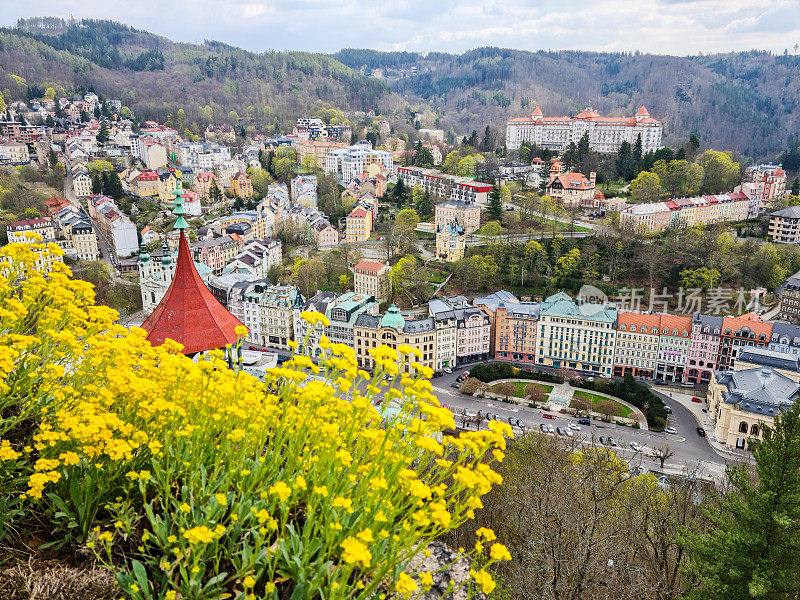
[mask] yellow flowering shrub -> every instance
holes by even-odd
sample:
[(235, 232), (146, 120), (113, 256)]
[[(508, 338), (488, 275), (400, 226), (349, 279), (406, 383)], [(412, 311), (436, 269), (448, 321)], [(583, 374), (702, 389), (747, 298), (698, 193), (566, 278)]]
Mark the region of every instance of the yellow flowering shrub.
[[(371, 598), (387, 592), (412, 593), (418, 583), (402, 573), (407, 561), (433, 539), (465, 522), (481, 504), (479, 498), (501, 479), (486, 462), (492, 452), (504, 450), (509, 427), (493, 421), (491, 430), (442, 435), (454, 425), (452, 413), (440, 406), (421, 370), (386, 383), (380, 368), (373, 376), (358, 370), (352, 348), (321, 340), (324, 355), (316, 366), (300, 356), (267, 373), (263, 381), (228, 368), (220, 350), (194, 361), (182, 355), (176, 342), (152, 348), (141, 329), (115, 325), (116, 312), (95, 304), (92, 287), (70, 278), (68, 269), (57, 262), (49, 276), (35, 271), (36, 253), (27, 245), (13, 244), (0, 248), (0, 416), (0, 491), (15, 504), (0, 515), (19, 530), (44, 515), (55, 544), (73, 548), (88, 546), (116, 573), (123, 593), (129, 598)], [(384, 370), (395, 374), (415, 357), (381, 347), (377, 353)], [(485, 570), (475, 571), (476, 589), (492, 588)], [(311, 326), (324, 324), (324, 316), (305, 314)], [(505, 560), (508, 553), (498, 546), (489, 560)]]

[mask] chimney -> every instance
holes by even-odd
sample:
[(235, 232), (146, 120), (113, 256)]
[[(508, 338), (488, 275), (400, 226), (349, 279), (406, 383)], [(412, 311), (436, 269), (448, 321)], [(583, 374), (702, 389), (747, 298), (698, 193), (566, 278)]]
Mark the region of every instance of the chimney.
[(590, 172), (589, 179), (590, 183), (592, 186), (593, 187), (595, 186), (596, 178), (596, 172)]

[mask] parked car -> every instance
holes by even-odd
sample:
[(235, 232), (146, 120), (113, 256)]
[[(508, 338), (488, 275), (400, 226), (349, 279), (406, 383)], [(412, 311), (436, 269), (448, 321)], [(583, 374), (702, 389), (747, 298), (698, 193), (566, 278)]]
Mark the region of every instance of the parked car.
[(669, 405), (665, 405), (664, 407), (666, 414), (672, 414), (672, 410), (670, 406)]
[(691, 382), (683, 382), (682, 384), (681, 382), (681, 387), (686, 388), (694, 388), (695, 386), (695, 384)]
[(607, 441), (605, 437), (604, 436), (600, 436), (599, 438), (599, 442), (604, 445), (606, 445)]
[(442, 376), (443, 375), (442, 372), (436, 371), (435, 371), (432, 376), (434, 378), (438, 378)]
[(574, 435), (572, 430), (568, 428), (565, 429), (565, 434), (569, 437), (573, 437), (573, 435)]
[(521, 428), (523, 428), (524, 427), (524, 423), (519, 419), (516, 419), (516, 425)]
[(700, 437), (704, 437), (706, 436), (706, 432), (705, 431), (702, 427), (698, 426), (696, 430), (697, 430), (697, 432)]
[(655, 380), (654, 383), (656, 385), (667, 385), (667, 382), (663, 380)]
[(609, 437), (608, 440), (609, 440), (609, 444), (613, 447), (617, 447), (618, 446), (617, 442), (613, 437)]
[(555, 429), (553, 425), (548, 424), (547, 426), (549, 434), (550, 433), (555, 433)]
[(562, 436), (565, 435), (565, 432), (563, 428), (559, 426), (559, 427), (556, 428), (557, 433)]
[(546, 424), (542, 423), (541, 425), (540, 423), (540, 430), (545, 433), (548, 433), (548, 428)]
[(452, 373), (452, 369), (450, 367), (446, 367), (443, 369), (445, 373), (450, 374)]
[(590, 420), (587, 418), (582, 418), (577, 420), (578, 424), (588, 426), (592, 425), (591, 424)]
[(694, 396), (691, 398), (692, 402), (694, 402), (698, 403), (702, 402), (701, 398)]
[(496, 417), (497, 416), (492, 413), (486, 413), (486, 420), (491, 421), (491, 420), (495, 420)]
[(641, 447), (638, 443), (634, 441), (629, 444), (630, 448), (635, 452), (639, 452), (641, 451)]
[(594, 382), (595, 380), (595, 378), (591, 376), (589, 377), (588, 377), (585, 379), (589, 382)]
[(466, 371), (462, 373), (461, 376), (466, 379), (467, 378), (470, 376), (470, 372), (468, 371)]
[(675, 428), (670, 426), (671, 427), (666, 427), (664, 431), (669, 434), (677, 434), (678, 432), (679, 431)]
[(460, 389), (460, 383), (458, 382), (453, 382), (450, 387), (456, 389)]
[(570, 423), (568, 426), (569, 429), (576, 431), (581, 431), (581, 427), (576, 424), (574, 424)]

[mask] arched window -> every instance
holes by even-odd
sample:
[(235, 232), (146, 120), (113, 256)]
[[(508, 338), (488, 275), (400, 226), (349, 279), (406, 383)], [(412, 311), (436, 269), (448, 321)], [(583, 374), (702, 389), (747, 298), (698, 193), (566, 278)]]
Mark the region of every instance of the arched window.
[(751, 427), (751, 436), (758, 436), (759, 434), (759, 427), (757, 424), (753, 424)]
[(742, 433), (747, 433), (749, 428), (747, 422), (741, 421), (739, 427), (739, 432)]

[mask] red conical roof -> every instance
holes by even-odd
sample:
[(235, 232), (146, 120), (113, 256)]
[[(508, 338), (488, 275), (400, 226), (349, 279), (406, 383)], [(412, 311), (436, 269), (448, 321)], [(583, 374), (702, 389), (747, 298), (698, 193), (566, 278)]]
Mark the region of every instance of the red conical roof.
[(153, 345), (160, 345), (168, 338), (183, 344), (183, 353), (189, 355), (204, 351), (221, 348), (236, 341), (238, 337), (234, 329), (242, 323), (218, 302), (202, 280), (194, 265), (184, 232), (180, 230), (177, 264), (171, 285), (159, 304), (142, 326), (148, 333), (147, 338)]
[(636, 113), (636, 116), (649, 116), (649, 113), (643, 104)]
[(532, 116), (543, 116), (543, 113), (539, 106), (536, 106), (532, 114)]

